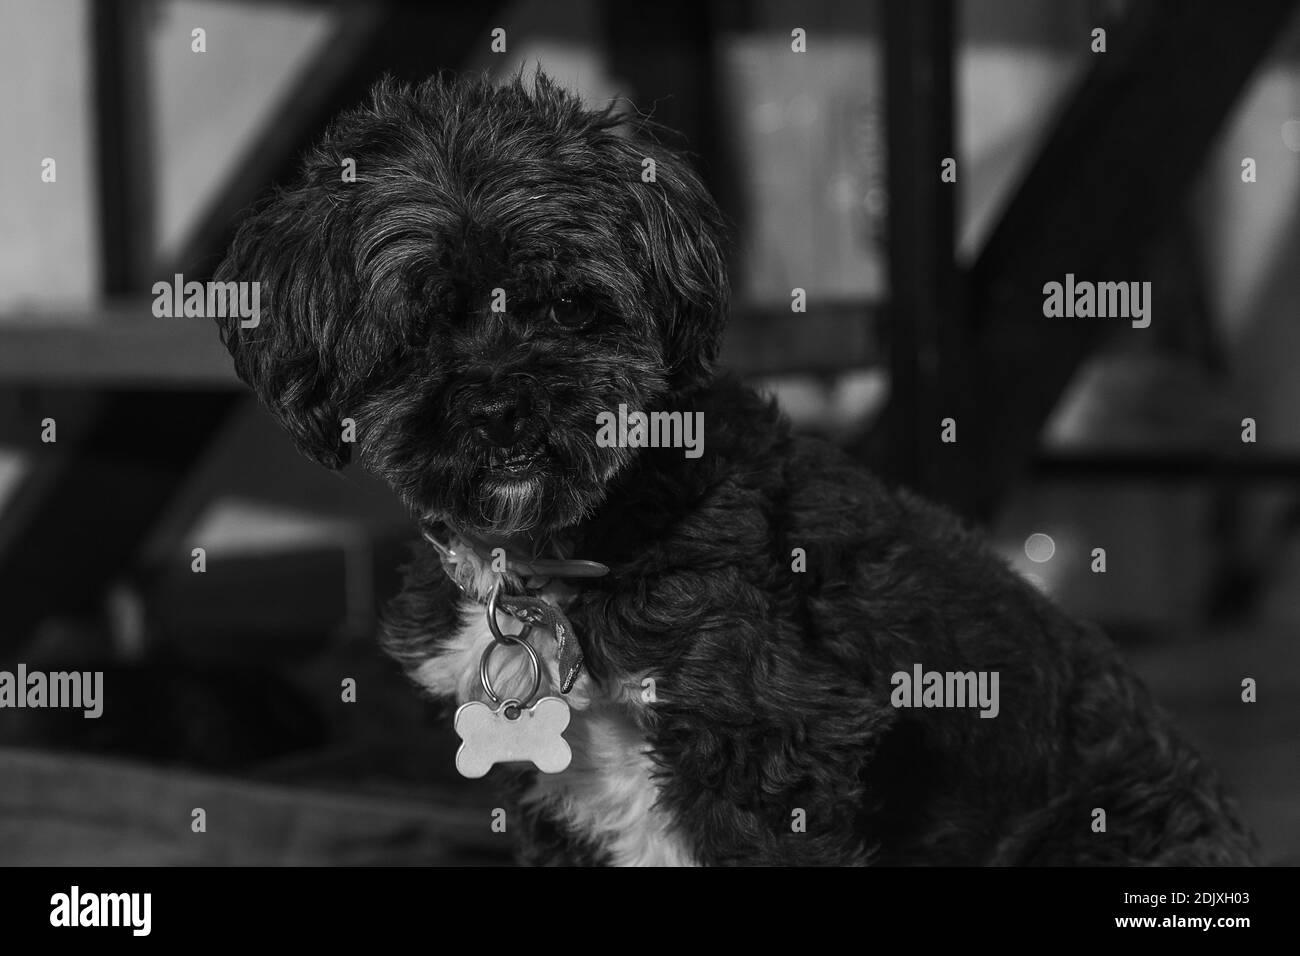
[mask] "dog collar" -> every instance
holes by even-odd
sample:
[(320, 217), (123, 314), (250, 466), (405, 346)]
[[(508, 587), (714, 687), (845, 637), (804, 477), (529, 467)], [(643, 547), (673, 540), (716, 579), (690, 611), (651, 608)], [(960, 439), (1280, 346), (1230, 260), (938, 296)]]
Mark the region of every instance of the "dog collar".
[[(568, 694), (583, 667), (583, 653), (570, 622), (557, 602), (548, 600), (539, 593), (550, 585), (553, 579), (589, 579), (603, 576), (610, 571), (606, 565), (594, 561), (562, 558), (544, 559), (513, 554), (503, 546), (448, 528), (451, 533), (448, 543), (443, 543), (429, 527), (423, 526), (421, 535), (438, 552), (444, 572), (462, 591), (484, 605), (488, 626), (496, 643), (521, 643), (534, 625), (552, 630), (555, 638), (557, 666), (561, 693)], [(466, 586), (464, 549), (472, 551), (480, 564), (495, 567), (499, 565), (506, 576), (497, 583), (486, 597), (470, 593)], [(503, 610), (525, 626), (517, 635), (502, 634), (496, 615), (497, 610)], [(505, 583), (511, 578), (521, 582), (525, 593), (521, 595), (504, 594)]]
[[(498, 562), (503, 562), (505, 572), (515, 576), (524, 582), (524, 587), (531, 591), (540, 590), (551, 578), (568, 579), (587, 579), (603, 577), (610, 571), (607, 565), (591, 560), (556, 558), (524, 557), (508, 548), (463, 531), (453, 530), (453, 537), (474, 552), (480, 561), (491, 566)], [(451, 544), (443, 544), (427, 527), (421, 530), (425, 539), (440, 553), (446, 571), (448, 563), (458, 564), (460, 556)]]

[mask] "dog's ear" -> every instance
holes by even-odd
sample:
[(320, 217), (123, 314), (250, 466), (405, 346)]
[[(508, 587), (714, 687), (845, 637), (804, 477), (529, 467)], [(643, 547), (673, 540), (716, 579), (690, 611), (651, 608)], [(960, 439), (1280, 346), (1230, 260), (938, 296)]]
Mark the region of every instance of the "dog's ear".
[(238, 373), (291, 436), (298, 448), (313, 460), (335, 470), (349, 462), (351, 445), (343, 441), (338, 399), (343, 382), (333, 356), (345, 321), (356, 306), (355, 285), (345, 269), (331, 262), (326, 246), (333, 206), (327, 193), (329, 185), (304, 178), (300, 185), (279, 192), (244, 221), (215, 277), (218, 282), (258, 282), (259, 320), (253, 327), (244, 327), (239, 316), (218, 319), (222, 339), (232, 356)]
[(710, 379), (730, 307), (726, 260), (726, 223), (717, 205), (685, 157), (641, 134), (613, 138), (619, 152), (633, 213), (630, 231), (631, 253), (644, 266), (654, 286), (652, 303), (661, 314), (663, 339), (674, 382), (679, 387), (703, 384)]

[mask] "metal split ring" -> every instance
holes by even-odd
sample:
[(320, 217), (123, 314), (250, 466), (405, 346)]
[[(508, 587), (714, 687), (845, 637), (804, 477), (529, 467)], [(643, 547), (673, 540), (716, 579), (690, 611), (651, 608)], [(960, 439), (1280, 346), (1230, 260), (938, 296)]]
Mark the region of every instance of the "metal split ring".
[(497, 584), (488, 595), (486, 612), (488, 627), (496, 643), (523, 643), (532, 630), (532, 625), (525, 622), (522, 630), (515, 634), (507, 634), (502, 631), (497, 620), (498, 606), (498, 601), (502, 585)]
[[(522, 701), (532, 701), (537, 695), (541, 686), (541, 664), (537, 653), (526, 639), (533, 626), (525, 622), (522, 630), (515, 634), (507, 634), (502, 631), (497, 620), (498, 603), (501, 587), (499, 583), (490, 593), (487, 600), (486, 615), (493, 641), (487, 645), (480, 659), (479, 673), (481, 685), (494, 704), (502, 701), (492, 685), (489, 673), (489, 663), (492, 653), (498, 646), (510, 644), (521, 646), (527, 654), (532, 675), (532, 687)], [(504, 702), (507, 717), (514, 720), (524, 705), (518, 698), (510, 698)], [(514, 708), (514, 713), (509, 712), (512, 704)]]
[[(532, 701), (537, 695), (541, 686), (541, 667), (538, 655), (528, 642), (520, 640), (516, 642), (527, 652), (532, 673), (532, 685), (530, 691), (523, 699), (513, 698), (504, 701), (507, 708), (511, 703), (520, 709), (524, 706), (523, 701)], [(487, 645), (480, 659), (479, 674), (480, 680), (485, 692), (494, 704), (501, 702), (501, 698), (496, 692), (489, 677), (489, 661), (494, 650), (500, 645), (494, 641)], [(513, 718), (508, 712), (507, 717)]]

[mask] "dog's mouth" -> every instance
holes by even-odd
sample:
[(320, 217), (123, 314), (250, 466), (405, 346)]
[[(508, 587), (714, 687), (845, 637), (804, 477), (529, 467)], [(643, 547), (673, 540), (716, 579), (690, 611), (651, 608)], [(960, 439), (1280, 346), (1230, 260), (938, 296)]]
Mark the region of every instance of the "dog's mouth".
[(518, 477), (526, 475), (537, 469), (545, 456), (545, 446), (540, 440), (504, 448), (494, 447), (489, 452), (487, 467), (492, 473), (506, 477)]

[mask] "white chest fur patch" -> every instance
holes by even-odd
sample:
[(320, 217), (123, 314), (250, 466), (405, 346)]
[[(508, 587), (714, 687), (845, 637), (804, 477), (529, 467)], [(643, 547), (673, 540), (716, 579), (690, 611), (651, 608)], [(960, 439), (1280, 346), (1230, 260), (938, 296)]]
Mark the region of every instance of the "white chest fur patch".
[(696, 865), (683, 841), (669, 830), (667, 817), (654, 806), (659, 791), (651, 777), (652, 764), (647, 753), (650, 748), (638, 726), (627, 715), (623, 704), (597, 701), (581, 714), (576, 712), (566, 737), (573, 751), (573, 761), (565, 773), (537, 775), (525, 801), (547, 805), (576, 832), (590, 836), (610, 854), (612, 864), (619, 866), (689, 866)]
[[(565, 699), (572, 709), (572, 719), (564, 735), (574, 754), (569, 768), (559, 774), (537, 774), (524, 802), (545, 806), (571, 828), (607, 851), (615, 865), (683, 866), (695, 864), (684, 842), (669, 829), (667, 816), (654, 806), (659, 793), (651, 774), (653, 765), (648, 755), (649, 745), (633, 714), (640, 704), (640, 681), (607, 689), (598, 685), (584, 672)], [(458, 703), (487, 699), (477, 676), (482, 653), (492, 640), (482, 605), (467, 598), (461, 604), (461, 624), (456, 634), (442, 644), (440, 653), (419, 665), (412, 676), (433, 696), (454, 698)], [(491, 680), (502, 697), (526, 694), (532, 679), (526, 654), (501, 648), (491, 658)], [(540, 695), (554, 694), (559, 682), (553, 634), (535, 629), (529, 640), (545, 665)], [(542, 594), (554, 602), (563, 600), (562, 591)], [(489, 585), (490, 570), (480, 577), (482, 585)]]

